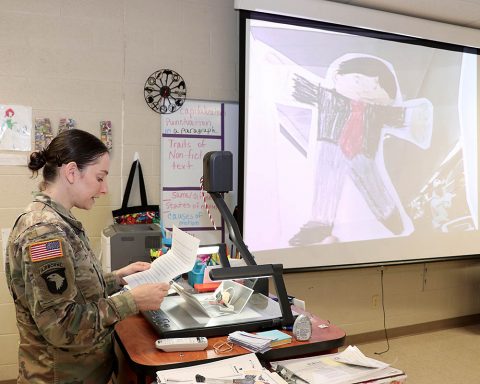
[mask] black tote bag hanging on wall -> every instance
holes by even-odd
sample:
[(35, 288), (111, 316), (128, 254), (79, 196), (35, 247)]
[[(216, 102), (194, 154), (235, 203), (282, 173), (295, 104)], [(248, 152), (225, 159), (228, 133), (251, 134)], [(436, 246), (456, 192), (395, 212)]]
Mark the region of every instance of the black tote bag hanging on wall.
[[(160, 220), (159, 209), (159, 205), (148, 205), (142, 169), (139, 160), (135, 160), (132, 164), (129, 175), (122, 202), (122, 208), (112, 211), (114, 222), (118, 224), (150, 224), (155, 223), (159, 224)], [(128, 207), (128, 203), (132, 187), (136, 169), (138, 169), (138, 177), (140, 190), (141, 204), (140, 206), (136, 206)]]

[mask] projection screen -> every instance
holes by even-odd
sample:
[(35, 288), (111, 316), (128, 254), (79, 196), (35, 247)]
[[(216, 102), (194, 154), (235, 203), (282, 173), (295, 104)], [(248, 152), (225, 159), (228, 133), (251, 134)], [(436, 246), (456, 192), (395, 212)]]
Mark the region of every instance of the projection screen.
[[(251, 8), (240, 13), (240, 87), (240, 143), (239, 206), (243, 214), (243, 234), (245, 242), (259, 263), (283, 263), (286, 269), (337, 267), (412, 262), (457, 257), (476, 257), (480, 244), (478, 225), (478, 49), (472, 44), (466, 45), (388, 31), (328, 22), (328, 12), (337, 14), (328, 6), (320, 19), (285, 16)], [(298, 1), (297, 5), (322, 6), (323, 1)], [(414, 28), (419, 19), (405, 18)], [(434, 30), (442, 30), (442, 25), (433, 22)], [(350, 5), (339, 9), (352, 13)], [(471, 38), (469, 29), (461, 31)], [(247, 2), (237, 1), (238, 8)], [(451, 32), (452, 25), (443, 29)]]

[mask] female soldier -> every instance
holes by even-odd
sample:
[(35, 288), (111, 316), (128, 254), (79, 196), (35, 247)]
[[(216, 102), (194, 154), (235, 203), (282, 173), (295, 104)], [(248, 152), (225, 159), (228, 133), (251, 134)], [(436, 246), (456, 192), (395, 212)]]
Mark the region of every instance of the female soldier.
[(34, 175), (43, 167), (43, 180), (40, 184), (40, 192), (17, 219), (11, 232), (7, 247), (7, 282), (15, 304), (20, 339), (19, 352), (19, 383), (108, 383), (112, 372), (114, 359), (112, 332), (115, 323), (142, 310), (158, 309), (169, 288), (168, 283), (147, 284), (113, 297), (108, 296), (119, 290), (125, 282), (122, 277), (149, 268), (149, 263), (136, 262), (111, 273), (103, 274), (99, 262), (92, 250), (82, 224), (70, 213), (73, 207), (88, 210), (92, 208), (96, 199), (108, 191), (106, 179), (109, 171), (109, 153), (102, 141), (85, 131), (73, 129), (65, 131), (56, 136), (45, 150), (32, 152), (28, 166)]

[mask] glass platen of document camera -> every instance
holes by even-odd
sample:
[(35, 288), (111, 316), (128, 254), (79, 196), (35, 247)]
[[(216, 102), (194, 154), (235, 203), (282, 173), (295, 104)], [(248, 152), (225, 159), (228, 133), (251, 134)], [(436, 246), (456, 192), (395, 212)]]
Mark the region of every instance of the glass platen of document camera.
[[(234, 280), (223, 280), (219, 288), (214, 292), (195, 294), (187, 291), (182, 287), (177, 288), (178, 295), (167, 296), (164, 300), (160, 310), (143, 312), (144, 316), (162, 338), (203, 336), (207, 337), (225, 335), (237, 330), (252, 331), (275, 328), (292, 324), (294, 320), (283, 283), (282, 273), (283, 269), (281, 265), (258, 265), (254, 266), (232, 267), (214, 269), (209, 272), (213, 281), (219, 277), (223, 278), (233, 274), (239, 277)], [(277, 289), (278, 302), (242, 284), (252, 284), (251, 279), (246, 279), (247, 275), (254, 278), (261, 276), (272, 276)], [(227, 307), (223, 310), (213, 303), (218, 295), (223, 296), (228, 292), (233, 310), (229, 311)], [(229, 288), (235, 286), (235, 291)], [(235, 294), (239, 295), (236, 299)]]
[(214, 317), (224, 316), (232, 314), (239, 314), (244, 309), (254, 291), (252, 289), (232, 280), (224, 280), (220, 285), (212, 294), (204, 295), (193, 294), (189, 292), (180, 284), (173, 282), (172, 287), (185, 301), (195, 307), (208, 316), (213, 318)]
[[(164, 338), (177, 337), (203, 336), (207, 337), (225, 335), (237, 330), (255, 331), (293, 325), (294, 320), (283, 279), (283, 266), (279, 264), (257, 265), (254, 258), (243, 241), (238, 225), (223, 199), (223, 194), (233, 189), (232, 164), (232, 154), (227, 151), (215, 151), (206, 153), (203, 160), (203, 178), (204, 188), (211, 196), (222, 216), (228, 229), (231, 240), (247, 265), (238, 267), (230, 267), (227, 257), (221, 259), (223, 268), (211, 269), (210, 278), (214, 281), (224, 281), (212, 297), (212, 293), (201, 293), (195, 294), (178, 287), (178, 295), (168, 296), (164, 299), (160, 310), (142, 312), (160, 336)], [(272, 277), (276, 289), (277, 301), (268, 296), (268, 277)], [(222, 308), (219, 304), (222, 300), (226, 305)]]

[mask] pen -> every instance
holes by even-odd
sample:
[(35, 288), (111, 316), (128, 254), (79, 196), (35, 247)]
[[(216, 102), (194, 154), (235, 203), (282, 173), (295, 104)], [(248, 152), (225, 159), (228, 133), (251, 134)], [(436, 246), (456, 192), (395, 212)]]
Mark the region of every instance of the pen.
[[(200, 374), (196, 374), (195, 377), (195, 382), (197, 383), (208, 384), (234, 384), (238, 382), (240, 380), (228, 379), (206, 378)], [(160, 382), (161, 384), (174, 383), (191, 383), (194, 382), (190, 379), (186, 379), (166, 378), (162, 378)]]
[(211, 378), (207, 378), (202, 375), (198, 374), (195, 375), (195, 380), (197, 383), (212, 384), (253, 384), (253, 381), (245, 378), (246, 379), (229, 379)]
[(211, 378), (207, 378), (199, 374), (195, 374), (195, 379), (197, 383), (212, 384), (233, 384), (233, 380), (231, 379), (225, 379)]
[(281, 376), (287, 380), (298, 380), (302, 381), (307, 384), (311, 384), (308, 381), (299, 376), (289, 369), (279, 364), (277, 364), (275, 371)]

